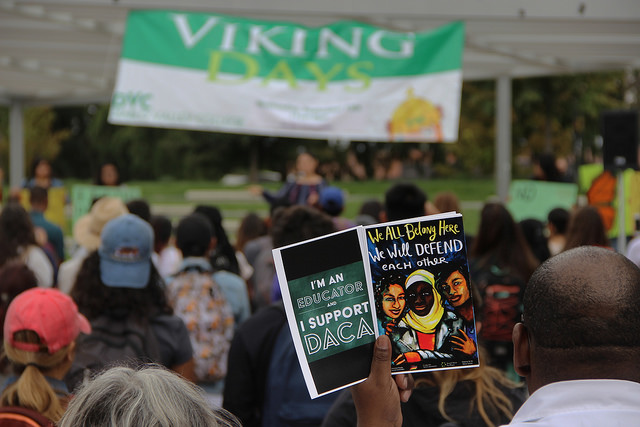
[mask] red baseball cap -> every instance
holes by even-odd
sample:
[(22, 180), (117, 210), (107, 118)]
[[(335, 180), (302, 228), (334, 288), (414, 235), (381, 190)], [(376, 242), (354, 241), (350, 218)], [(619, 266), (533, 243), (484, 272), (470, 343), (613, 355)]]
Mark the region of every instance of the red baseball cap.
[[(8, 308), (4, 323), (4, 338), (13, 347), (21, 350), (38, 352), (42, 345), (47, 345), (49, 354), (53, 354), (76, 339), (80, 332), (88, 334), (91, 332), (91, 327), (86, 317), (79, 313), (75, 302), (67, 295), (56, 289), (50, 288), (32, 288), (21, 293), (11, 302)], [(22, 330), (31, 330), (37, 333), (43, 344), (28, 343), (14, 340), (14, 334)]]

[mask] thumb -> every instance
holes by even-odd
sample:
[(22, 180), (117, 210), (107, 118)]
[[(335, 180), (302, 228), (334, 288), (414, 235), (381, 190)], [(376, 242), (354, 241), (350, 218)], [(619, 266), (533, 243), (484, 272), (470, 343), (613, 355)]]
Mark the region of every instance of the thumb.
[(380, 380), (387, 379), (391, 374), (391, 347), (389, 338), (385, 335), (381, 335), (377, 339), (375, 343), (370, 376), (377, 381)]

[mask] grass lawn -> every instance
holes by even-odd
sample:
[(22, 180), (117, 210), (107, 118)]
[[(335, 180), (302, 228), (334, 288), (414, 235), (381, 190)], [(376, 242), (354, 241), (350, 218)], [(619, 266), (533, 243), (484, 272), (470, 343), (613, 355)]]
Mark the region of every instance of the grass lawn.
[[(230, 186), (214, 181), (190, 181), (158, 180), (156, 181), (129, 181), (126, 185), (140, 188), (143, 196), (151, 205), (153, 214), (163, 214), (172, 219), (175, 225), (183, 215), (191, 212), (196, 205), (201, 204), (215, 205), (222, 210), (225, 226), (231, 239), (235, 241), (235, 234), (241, 220), (248, 212), (254, 212), (265, 217), (268, 213), (268, 205), (261, 197), (252, 195), (248, 190), (248, 186)], [(466, 233), (472, 235), (476, 233), (482, 203), (495, 194), (494, 182), (490, 179), (432, 179), (412, 181), (426, 192), (431, 200), (441, 191), (453, 191), (461, 201)], [(346, 192), (346, 204), (343, 216), (354, 219), (363, 201), (372, 198), (383, 200), (385, 191), (393, 185), (396, 181), (370, 181), (358, 182), (338, 182), (332, 183)], [(74, 184), (91, 184), (87, 180), (65, 179), (64, 183), (69, 195)], [(265, 188), (275, 191), (280, 187), (280, 183), (266, 183)], [(64, 230), (68, 237), (71, 233), (71, 218)]]
[[(206, 181), (131, 181), (127, 185), (140, 187), (143, 195), (152, 205), (153, 210), (163, 210), (175, 220), (179, 218), (182, 210), (188, 210), (198, 204), (210, 204), (218, 206), (222, 210), (229, 233), (233, 236), (240, 219), (248, 212), (255, 212), (266, 216), (268, 212), (268, 205), (261, 198), (252, 196), (249, 192), (247, 186), (226, 186), (218, 182)], [(432, 200), (440, 191), (451, 191), (458, 195), (462, 203), (465, 227), (468, 233), (476, 234), (480, 205), (495, 193), (495, 185), (492, 179), (434, 179), (428, 180), (412, 181), (425, 191)], [(333, 184), (345, 190), (347, 197), (344, 216), (348, 218), (355, 217), (362, 202), (370, 198), (383, 200), (385, 191), (395, 183), (392, 181), (366, 181), (362, 182), (338, 182)], [(200, 200), (194, 199), (189, 200), (186, 196), (189, 190), (211, 190), (214, 196), (218, 191), (239, 194), (246, 193), (246, 199), (238, 200), (238, 197)], [(264, 184), (267, 189), (276, 190), (281, 186), (276, 183)]]

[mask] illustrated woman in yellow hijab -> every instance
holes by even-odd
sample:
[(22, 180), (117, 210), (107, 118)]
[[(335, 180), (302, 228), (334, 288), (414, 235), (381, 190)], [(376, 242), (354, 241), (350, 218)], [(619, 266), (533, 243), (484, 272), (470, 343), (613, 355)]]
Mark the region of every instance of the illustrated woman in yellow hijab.
[(443, 316), (446, 316), (441, 294), (435, 288), (434, 274), (422, 269), (415, 271), (408, 276), (405, 283), (406, 300), (409, 310), (398, 326), (404, 330), (396, 343), (397, 350), (402, 353), (394, 361), (395, 365), (408, 363), (410, 364), (417, 363), (426, 358), (451, 358), (451, 355), (438, 352), (446, 337), (441, 327)]

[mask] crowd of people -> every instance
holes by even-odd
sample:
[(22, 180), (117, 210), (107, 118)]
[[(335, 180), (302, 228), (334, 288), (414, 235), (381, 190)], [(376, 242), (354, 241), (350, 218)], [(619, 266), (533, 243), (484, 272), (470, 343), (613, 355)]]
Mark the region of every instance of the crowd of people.
[[(466, 236), (469, 264), (452, 264), (434, 274), (418, 269), (409, 277), (389, 277), (379, 287), (378, 327), (381, 337), (376, 341), (370, 377), (356, 387), (311, 400), (307, 393), (286, 318), (271, 249), (354, 227), (461, 209), (455, 193), (440, 193), (431, 201), (424, 191), (412, 183), (395, 183), (374, 199), (366, 200), (355, 218), (343, 217), (346, 193), (316, 174), (317, 162), (309, 153), (299, 155), (296, 174), (275, 194), (253, 187), (270, 205), (268, 218), (250, 212), (243, 219), (233, 242), (224, 228), (220, 209), (203, 204), (175, 222), (154, 212), (144, 199), (124, 201), (107, 195), (94, 201), (88, 213), (75, 222), (72, 233), (75, 250), (66, 254), (61, 229), (45, 219), (48, 189), (60, 183), (46, 176), (46, 161), (34, 165), (34, 178), (25, 183), (30, 195), (29, 211), (17, 200), (5, 202), (0, 213), (0, 310), (5, 357), (0, 364), (5, 381), (0, 398), (0, 423), (7, 417), (39, 417), (40, 425), (277, 426), (345, 426), (409, 425), (434, 426), (563, 425), (637, 425), (639, 377), (635, 362), (640, 345), (635, 329), (639, 324), (640, 268), (611, 247), (597, 209), (590, 206), (551, 210), (546, 221), (516, 221), (502, 202), (486, 202), (482, 209), (477, 233)], [(426, 296), (449, 311), (433, 329), (455, 327), (461, 334), (449, 336), (432, 351), (463, 352), (480, 360), (479, 367), (391, 376), (391, 346), (386, 336), (411, 320), (400, 315), (410, 309), (419, 315)], [(496, 282), (510, 295), (510, 315), (497, 324), (488, 311)], [(119, 186), (118, 168), (108, 164), (101, 168), (95, 183)], [(401, 358), (423, 357), (419, 351), (402, 353)]]

